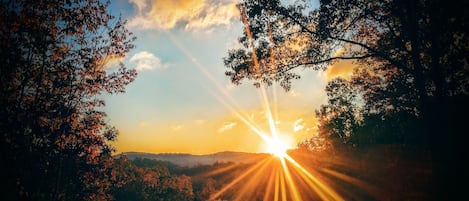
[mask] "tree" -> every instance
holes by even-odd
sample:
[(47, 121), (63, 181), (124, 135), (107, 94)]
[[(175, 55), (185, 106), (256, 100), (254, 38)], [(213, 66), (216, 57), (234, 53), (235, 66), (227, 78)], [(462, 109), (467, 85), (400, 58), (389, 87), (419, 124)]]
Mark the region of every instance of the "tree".
[(203, 185), (199, 192), (196, 194), (195, 199), (196, 200), (204, 201), (205, 200), (209, 200), (211, 195), (215, 193), (216, 193), (216, 182), (215, 180), (211, 178), (207, 178), (206, 181), (204, 181)]
[(108, 61), (124, 57), (133, 46), (134, 37), (124, 26), (125, 22), (109, 14), (107, 8), (109, 1), (90, 0), (58, 1), (36, 1), (21, 0), (17, 1), (2, 1), (0, 5), (0, 111), (1, 155), (2, 167), (1, 176), (3, 184), (2, 195), (6, 200), (109, 200), (110, 196), (108, 192), (112, 178), (111, 170), (113, 149), (108, 143), (117, 137), (117, 130), (104, 121), (105, 114), (98, 109), (106, 103), (97, 97), (104, 92), (111, 93), (124, 92), (124, 87), (134, 80), (137, 71), (126, 69), (122, 63), (117, 71), (108, 73), (105, 67)]
[[(361, 66), (377, 68), (381, 72), (393, 72), (397, 74), (396, 81), (385, 82), (385, 91), (378, 96), (369, 96), (370, 100), (380, 100), (372, 106), (379, 108), (402, 108), (408, 107), (417, 119), (417, 131), (428, 140), (434, 165), (434, 190), (436, 199), (445, 199), (459, 195), (463, 190), (450, 185), (452, 179), (461, 179), (459, 172), (467, 172), (468, 167), (459, 164), (461, 160), (469, 160), (469, 156), (463, 148), (467, 139), (463, 120), (469, 109), (467, 105), (469, 90), (469, 64), (467, 55), (469, 55), (469, 26), (469, 16), (465, 10), (469, 5), (469, 1), (444, 2), (439, 0), (427, 1), (409, 1), (397, 0), (375, 1), (356, 0), (352, 1), (321, 0), (318, 8), (313, 7), (307, 2), (300, 1), (286, 6), (281, 1), (247, 0), (238, 5), (246, 28), (239, 40), (243, 47), (229, 51), (224, 61), (228, 69), (226, 73), (236, 85), (246, 78), (253, 80), (257, 86), (261, 82), (269, 84), (277, 80), (287, 91), (291, 86), (291, 80), (300, 77), (292, 70), (299, 67), (312, 68), (317, 70), (326, 68), (329, 64), (342, 60), (354, 60)], [(408, 87), (397, 87), (398, 91), (391, 89), (393, 84)], [(378, 84), (373, 86), (370, 91), (379, 90)], [(339, 49), (344, 51), (337, 55)]]
[(349, 144), (354, 143), (351, 139), (353, 138), (355, 133), (361, 122), (362, 116), (361, 108), (358, 102), (359, 94), (347, 81), (341, 78), (338, 78), (328, 83), (326, 90), (328, 97), (328, 104), (321, 106), (321, 108), (315, 112), (319, 122), (319, 135), (323, 136), (325, 139), (329, 139), (331, 144)]
[(136, 166), (133, 162), (128, 160), (125, 155), (124, 155), (116, 160), (114, 171), (116, 178), (116, 182), (112, 191), (112, 193), (117, 201), (121, 200), (126, 201), (130, 200), (153, 201), (167, 201), (178, 200), (185, 201), (194, 200), (194, 194), (192, 190), (192, 181), (190, 177), (183, 175), (178, 176), (170, 174), (166, 167), (156, 165), (152, 167), (148, 167), (144, 166), (140, 167)]
[(396, 70), (384, 70), (380, 65), (372, 67), (357, 67), (351, 77), (347, 80), (339, 77), (329, 82), (325, 89), (328, 97), (328, 103), (315, 112), (319, 120), (319, 134), (326, 139), (334, 140), (338, 140), (344, 144), (349, 144), (355, 146), (364, 146), (376, 144), (386, 144), (405, 143), (409, 145), (427, 145), (426, 136), (416, 130), (414, 125), (418, 124), (418, 113), (415, 100), (415, 90), (411, 90), (412, 83)]

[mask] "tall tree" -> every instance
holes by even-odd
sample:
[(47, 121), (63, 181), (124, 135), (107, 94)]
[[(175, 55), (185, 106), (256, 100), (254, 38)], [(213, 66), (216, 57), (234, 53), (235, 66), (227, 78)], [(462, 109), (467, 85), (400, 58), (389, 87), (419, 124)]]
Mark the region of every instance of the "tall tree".
[(110, 200), (109, 191), (112, 175), (110, 169), (112, 148), (108, 142), (116, 139), (117, 130), (106, 123), (104, 119), (105, 114), (98, 109), (105, 103), (97, 97), (103, 92), (112, 93), (124, 92), (124, 87), (135, 79), (136, 71), (126, 69), (122, 63), (116, 72), (106, 72), (105, 66), (110, 60), (124, 57), (133, 46), (132, 42), (135, 38), (131, 34), (124, 26), (124, 21), (109, 14), (107, 7), (110, 1), (90, 0), (42, 1), (17, 0), (0, 2), (0, 111), (0, 141), (2, 168), (0, 172), (3, 185), (1, 195), (7, 200)]
[(417, 103), (413, 97), (416, 97), (415, 91), (412, 86), (412, 82), (396, 69), (384, 69), (379, 65), (373, 66), (357, 67), (349, 79), (337, 78), (328, 83), (325, 90), (328, 97), (328, 102), (315, 112), (319, 120), (319, 134), (326, 139), (338, 139), (345, 144), (350, 144), (356, 146), (363, 146), (377, 144), (386, 144), (403, 143), (415, 145), (428, 145), (427, 137), (423, 132), (419, 132), (415, 129), (418, 122), (419, 112), (416, 107)]
[(347, 144), (354, 143), (350, 140), (353, 138), (356, 131), (361, 122), (362, 109), (359, 103), (359, 98), (357, 90), (354, 89), (352, 85), (342, 78), (338, 78), (328, 83), (326, 90), (328, 97), (328, 104), (324, 105), (315, 113), (318, 118), (319, 126), (319, 135), (329, 140), (328, 142), (332, 144)]
[[(386, 90), (385, 94), (396, 93), (392, 96), (406, 95), (397, 99), (396, 105), (413, 102), (412, 109), (418, 118), (418, 130), (429, 139), (434, 165), (434, 190), (436, 199), (445, 199), (456, 196), (464, 190), (450, 184), (452, 179), (461, 179), (459, 173), (468, 171), (468, 166), (459, 163), (469, 160), (469, 155), (463, 148), (467, 140), (463, 120), (469, 109), (467, 105), (469, 90), (469, 64), (467, 55), (469, 55), (469, 15), (465, 10), (469, 5), (469, 1), (444, 2), (439, 0), (421, 1), (387, 0), (383, 1), (367, 0), (344, 1), (340, 0), (321, 0), (318, 7), (313, 7), (310, 1), (300, 1), (287, 5), (281, 3), (284, 1), (246, 0), (239, 4), (243, 22), (246, 27), (244, 33), (239, 39), (243, 47), (229, 51), (224, 61), (228, 70), (226, 74), (233, 82), (238, 84), (245, 78), (254, 80), (256, 84), (263, 82), (270, 84), (277, 80), (287, 91), (291, 86), (291, 80), (300, 77), (291, 70), (301, 67), (317, 69), (323, 69), (333, 62), (352, 59), (364, 66), (377, 66), (384, 72), (398, 72), (401, 85), (407, 84), (408, 88), (405, 92)], [(376, 96), (380, 100), (379, 104), (391, 104)], [(345, 50), (340, 54), (336, 54), (339, 49)], [(374, 86), (373, 90), (380, 89)]]

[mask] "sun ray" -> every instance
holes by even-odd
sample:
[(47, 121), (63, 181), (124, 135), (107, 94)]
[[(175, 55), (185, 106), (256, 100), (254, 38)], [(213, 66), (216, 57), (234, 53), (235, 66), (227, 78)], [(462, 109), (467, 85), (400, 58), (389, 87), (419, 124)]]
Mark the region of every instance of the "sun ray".
[(379, 200), (382, 200), (387, 198), (382, 196), (384, 193), (378, 188), (366, 182), (356, 178), (347, 175), (327, 168), (321, 168), (320, 171), (346, 182), (353, 184), (355, 186), (360, 187), (360, 189), (364, 190), (370, 195), (371, 195)]
[(285, 158), (283, 157), (278, 158), (280, 159), (282, 165), (283, 171), (285, 174), (288, 185), (290, 187), (292, 196), (294, 200), (299, 201), (303, 200), (299, 197), (299, 194), (296, 185), (293, 180), (291, 176), (290, 172), (287, 166), (286, 165)]
[(213, 176), (225, 173), (240, 166), (239, 164), (234, 163), (232, 164), (231, 164), (225, 167), (218, 169), (213, 170), (209, 172), (205, 173), (202, 175), (200, 176), (207, 177)]
[(265, 141), (269, 139), (269, 136), (268, 136), (258, 128), (245, 117), (242, 115), (227, 103), (222, 98), (215, 94), (214, 95), (217, 99), (220, 102), (226, 107), (240, 120), (259, 136)]
[[(290, 197), (294, 200), (303, 200), (299, 193), (297, 184), (292, 176), (291, 171), (295, 171), (304, 182), (323, 200), (345, 200), (326, 184), (307, 170), (286, 153), (287, 147), (281, 144), (276, 126), (276, 121), (278, 121), (277, 99), (276, 88), (272, 87), (273, 107), (269, 101), (269, 97), (266, 90), (266, 86), (261, 82), (261, 86), (259, 91), (263, 108), (264, 108), (270, 132), (267, 134), (257, 127), (254, 122), (250, 121), (247, 114), (243, 111), (233, 99), (228, 92), (210, 73), (202, 64), (200, 64), (187, 48), (186, 48), (167, 31), (168, 36), (172, 41), (185, 55), (213, 84), (224, 97), (210, 90), (216, 99), (232, 112), (233, 114), (266, 143), (270, 146), (274, 146), (276, 150), (270, 150), (282, 164), (273, 169), (269, 169), (274, 172), (267, 172), (270, 166), (276, 167), (272, 161), (273, 157), (269, 157), (256, 163), (242, 174), (238, 176), (214, 194), (211, 195), (211, 200), (218, 198), (228, 190), (232, 188), (244, 179), (248, 179), (246, 185), (241, 187), (241, 190), (236, 198), (241, 198), (247, 194), (252, 193), (253, 189), (249, 188), (261, 182), (260, 180), (267, 175), (267, 188), (264, 195), (264, 200), (268, 199), (273, 191), (273, 201), (282, 200), (286, 200)], [(253, 55), (255, 65), (253, 70), (256, 75), (256, 79), (259, 79), (260, 73), (258, 59), (254, 50)], [(355, 181), (348, 177), (332, 172), (325, 172), (330, 175), (338, 178), (347, 179), (350, 181)], [(233, 166), (211, 172), (211, 174), (218, 174), (230, 170), (236, 166)], [(246, 27), (247, 32), (250, 31), (246, 17), (243, 12), (243, 21)], [(288, 163), (292, 164), (293, 169), (289, 167)], [(270, 108), (274, 108), (274, 115)], [(251, 41), (253, 37), (249, 37)], [(246, 178), (251, 175), (253, 177)]]
[(264, 110), (265, 108), (266, 117), (268, 121), (269, 126), (272, 137), (273, 138), (277, 138), (278, 136), (273, 117), (270, 107), (264, 84), (261, 84), (261, 90), (260, 90), (262, 95)]
[(277, 166), (273, 166), (272, 168), (273, 168), (271, 172), (270, 173), (269, 179), (268, 179), (265, 193), (264, 194), (263, 201), (270, 201), (269, 196), (271, 196), (274, 191), (275, 191), (274, 187), (276, 178), (277, 170), (278, 172)]
[(270, 159), (260, 167), (258, 169), (250, 178), (247, 182), (243, 183), (243, 187), (237, 192), (237, 196), (233, 199), (236, 200), (246, 200), (242, 198), (246, 196), (245, 195), (253, 194), (253, 192), (251, 192), (256, 190), (253, 186), (255, 187), (259, 185), (260, 181), (262, 180), (262, 176), (265, 176), (267, 168), (270, 166), (272, 166), (272, 159)]
[(267, 151), (275, 156), (279, 158), (283, 158), (285, 157), (287, 153), (286, 152), (288, 148), (287, 144), (283, 141), (277, 138), (272, 138), (266, 139), (267, 147)]
[(216, 193), (212, 195), (211, 195), (209, 200), (214, 200), (219, 197), (226, 191), (231, 188), (243, 179), (249, 175), (254, 171), (264, 164), (271, 160), (270, 158), (266, 158), (254, 165), (242, 174), (228, 184), (226, 185)]
[(265, 141), (268, 137), (262, 132), (248, 120), (247, 115), (242, 113), (240, 108), (229, 94), (226, 89), (223, 88), (203, 65), (198, 62), (196, 58), (192, 55), (190, 51), (186, 48), (168, 32), (165, 32), (171, 40), (191, 61), (216, 87), (225, 97), (230, 103), (230, 104), (218, 95), (214, 93), (212, 93), (216, 98), (219, 101), (232, 112), (245, 124), (259, 136)]
[(280, 185), (281, 193), (282, 201), (287, 200), (286, 188), (285, 183), (285, 175), (283, 171), (280, 171)]
[[(317, 192), (323, 200), (329, 200), (328, 197), (332, 198), (332, 200), (345, 200), (333, 190), (313, 175), (292, 158), (288, 155), (284, 158), (286, 159), (291, 163), (304, 175), (312, 181), (314, 185), (311, 187), (316, 186), (320, 188), (313, 187), (317, 190)], [(310, 180), (306, 180), (307, 183), (308, 182)]]
[(275, 180), (275, 186), (274, 197), (274, 201), (278, 201), (279, 195), (280, 191), (279, 193), (280, 183), (280, 173), (281, 175), (280, 171), (276, 171)]

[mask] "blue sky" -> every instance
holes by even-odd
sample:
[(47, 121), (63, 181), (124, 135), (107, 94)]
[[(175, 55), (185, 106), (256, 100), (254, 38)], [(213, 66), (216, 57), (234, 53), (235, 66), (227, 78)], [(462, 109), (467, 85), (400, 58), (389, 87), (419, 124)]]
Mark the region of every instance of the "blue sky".
[[(240, 119), (239, 114), (268, 133), (268, 125), (261, 90), (256, 88), (248, 80), (239, 86), (233, 86), (224, 74), (223, 58), (229, 49), (237, 46), (236, 39), (242, 32), (243, 26), (239, 19), (239, 15), (234, 6), (237, 1), (227, 0), (218, 1), (200, 0), (187, 1), (159, 0), (118, 0), (112, 2), (110, 9), (114, 14), (122, 13), (122, 17), (128, 20), (127, 26), (137, 37), (136, 46), (122, 61), (127, 67), (138, 69), (138, 78), (126, 88), (126, 94), (105, 95), (106, 106), (104, 110), (108, 115), (109, 122), (120, 130), (120, 134), (115, 145), (118, 152), (130, 151), (157, 152), (185, 152), (197, 154), (211, 153), (221, 151), (235, 151), (262, 152), (265, 146), (260, 138)], [(324, 90), (327, 77), (324, 72), (317, 72), (310, 69), (298, 69), (302, 79), (293, 82), (292, 91), (286, 92), (278, 86), (266, 88), (266, 93), (279, 130), (291, 146), (315, 134), (315, 125), (314, 110), (326, 101)], [(109, 65), (109, 70), (113, 70), (113, 65)]]

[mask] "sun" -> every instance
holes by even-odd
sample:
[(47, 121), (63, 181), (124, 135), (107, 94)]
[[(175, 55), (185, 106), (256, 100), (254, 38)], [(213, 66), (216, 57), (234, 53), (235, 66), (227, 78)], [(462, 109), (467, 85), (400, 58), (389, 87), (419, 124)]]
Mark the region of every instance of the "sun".
[(274, 138), (273, 139), (269, 139), (267, 142), (267, 152), (270, 153), (279, 158), (283, 158), (287, 156), (287, 153), (286, 153), (289, 148), (286, 142), (281, 140), (282, 139)]

